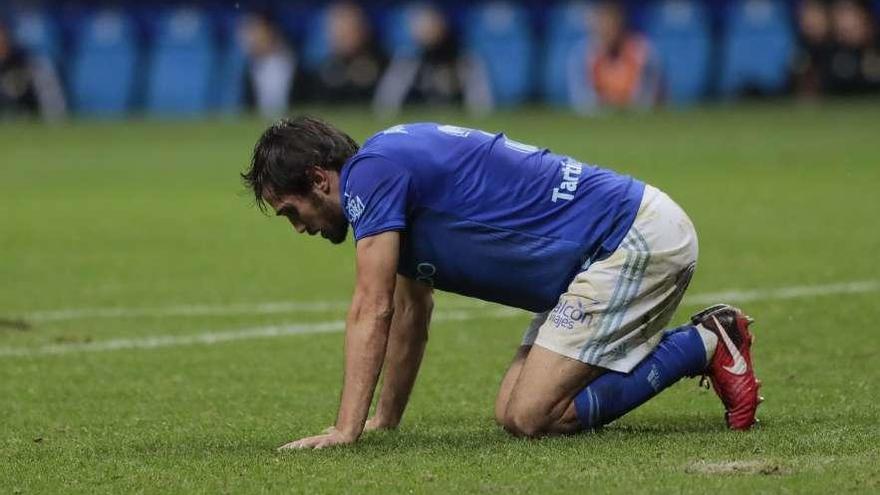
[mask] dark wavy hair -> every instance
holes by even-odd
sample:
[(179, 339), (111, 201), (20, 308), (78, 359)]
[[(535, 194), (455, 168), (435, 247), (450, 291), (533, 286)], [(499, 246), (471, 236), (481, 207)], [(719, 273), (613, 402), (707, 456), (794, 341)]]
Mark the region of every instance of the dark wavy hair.
[(255, 145), (249, 169), (240, 174), (244, 184), (253, 192), (256, 204), (264, 213), (268, 209), (264, 196), (267, 192), (275, 196), (290, 194), (305, 195), (312, 189), (308, 170), (313, 167), (339, 172), (346, 161), (358, 151), (359, 145), (347, 134), (320, 119), (309, 116), (299, 116), (291, 119), (281, 119), (269, 127), (261, 136)]

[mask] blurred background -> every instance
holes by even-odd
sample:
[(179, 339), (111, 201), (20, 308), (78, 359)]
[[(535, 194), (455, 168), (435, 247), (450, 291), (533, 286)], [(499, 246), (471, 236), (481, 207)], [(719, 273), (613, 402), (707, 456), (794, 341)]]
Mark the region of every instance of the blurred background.
[(128, 1), (49, 0), (42, 2), (3, 2), (0, 6), (0, 119), (33, 118), (52, 120), (83, 117), (117, 119), (134, 115), (167, 118), (194, 118), (255, 113), (271, 119), (299, 106), (362, 105), (381, 115), (394, 115), (407, 105), (458, 107), (478, 116), (503, 108), (537, 104), (566, 108), (585, 115), (622, 108), (684, 107), (705, 101), (724, 101), (792, 95), (805, 99), (880, 92), (880, 52), (877, 33), (880, 1), (684, 0), (602, 2), (520, 1), (387, 2), (183, 1), (140, 2)]
[[(628, 493), (753, 492), (861, 492), (880, 486), (876, 465), (880, 435), (879, 265), (880, 83), (877, 30), (880, 1), (664, 0), (619, 3), (544, 1), (369, 2), (64, 0), (36, 2), (0, 1), (0, 493), (134, 492), (249, 493), (257, 490), (374, 493), (551, 493), (572, 486)], [(597, 435), (538, 444), (509, 440), (490, 419), (495, 390), (531, 316), (439, 293), (429, 349), (401, 434), (371, 436), (362, 450), (330, 452), (320, 458), (273, 455), (280, 442), (326, 428), (337, 405), (344, 322), (356, 274), (352, 243), (332, 249), (323, 239), (295, 234), (286, 218), (260, 215), (239, 178), (268, 119), (300, 111), (321, 115), (360, 142), (382, 129), (407, 121), (434, 121), (484, 129), (637, 177), (669, 193), (691, 216), (700, 235), (700, 267), (675, 321), (718, 300), (742, 305), (758, 319), (756, 353), (768, 401), (761, 411), (762, 430), (746, 437), (724, 433), (718, 401), (686, 382)], [(762, 471), (719, 476), (688, 472), (687, 466), (741, 461)]]

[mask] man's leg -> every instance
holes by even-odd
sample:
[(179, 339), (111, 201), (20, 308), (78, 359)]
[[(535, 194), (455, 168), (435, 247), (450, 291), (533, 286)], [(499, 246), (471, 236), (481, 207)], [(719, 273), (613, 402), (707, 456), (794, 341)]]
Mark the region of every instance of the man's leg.
[[(687, 373), (698, 373), (706, 367), (706, 352), (698, 333), (691, 327), (664, 337), (663, 330), (671, 318), (693, 274), (698, 252), (696, 234), (692, 223), (683, 210), (662, 192), (647, 186), (636, 219), (617, 249), (607, 257), (591, 263), (575, 276), (554, 308), (534, 319), (523, 343), (534, 344), (512, 389), (502, 422), (509, 431), (526, 436), (570, 432), (604, 423), (595, 420), (579, 421), (575, 398), (594, 380), (612, 385), (592, 389), (591, 393), (601, 392), (595, 401), (589, 402), (585, 412), (607, 422), (643, 402)], [(660, 345), (662, 340), (671, 341), (668, 345)], [(674, 352), (683, 346), (684, 352)]]
[(704, 334), (691, 326), (685, 326), (667, 333), (657, 348), (629, 373), (619, 373), (602, 369), (536, 346), (529, 352), (511, 392), (505, 413), (499, 422), (513, 434), (530, 437), (570, 433), (607, 424), (645, 402), (685, 376), (693, 376), (700, 373), (706, 368), (707, 358), (714, 350), (715, 341), (711, 333)]
[(498, 419), (504, 428), (515, 435), (531, 437), (552, 434), (572, 433), (580, 429), (573, 405), (574, 397), (584, 386), (602, 373), (601, 369), (555, 353), (539, 346), (533, 346), (522, 364), (521, 369), (516, 381), (512, 386), (504, 412)]
[(507, 408), (513, 390), (518, 380), (521, 373), (527, 357), (531, 350), (541, 326), (545, 323), (549, 313), (546, 312), (535, 315), (526, 330), (520, 345), (502, 380), (496, 399), (495, 410), (495, 420), (500, 426), (505, 426)]
[(684, 377), (692, 377), (704, 373), (717, 345), (717, 338), (710, 332), (690, 326), (684, 326), (666, 332), (659, 344), (647, 357), (628, 373), (610, 371), (590, 383), (573, 400), (580, 426), (589, 429), (600, 427), (611, 422), (644, 403)]
[(504, 420), (507, 408), (513, 388), (518, 380), (524, 364), (532, 346), (530, 345), (521, 345), (518, 349), (502, 380), (497, 396), (495, 406), (495, 419), (498, 424), (504, 426)]

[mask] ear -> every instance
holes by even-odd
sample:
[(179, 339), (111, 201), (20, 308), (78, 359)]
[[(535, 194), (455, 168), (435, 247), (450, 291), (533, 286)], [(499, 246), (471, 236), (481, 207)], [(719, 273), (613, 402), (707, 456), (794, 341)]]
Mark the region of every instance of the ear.
[(330, 192), (330, 185), (331, 181), (330, 176), (330, 171), (319, 167), (311, 167), (309, 170), (309, 177), (312, 184), (312, 188), (317, 192), (321, 192), (326, 194)]

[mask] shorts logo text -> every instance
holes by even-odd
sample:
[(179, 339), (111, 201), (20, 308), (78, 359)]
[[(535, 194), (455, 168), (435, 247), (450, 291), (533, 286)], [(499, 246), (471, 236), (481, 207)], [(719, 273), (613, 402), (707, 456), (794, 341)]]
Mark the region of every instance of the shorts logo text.
[(556, 202), (560, 199), (566, 201), (572, 200), (577, 189), (579, 178), (583, 170), (583, 165), (573, 160), (567, 159), (562, 163), (561, 170), (562, 180), (560, 184), (552, 190), (552, 202)]
[(576, 305), (566, 300), (562, 300), (554, 308), (549, 315), (548, 319), (556, 328), (573, 329), (576, 324), (583, 325), (590, 315), (585, 309), (580, 301), (577, 301)]
[(418, 264), (416, 268), (417, 274), (417, 280), (428, 285), (432, 287), (434, 286), (434, 276), (437, 272), (436, 267), (432, 264), (427, 262), (423, 262)]

